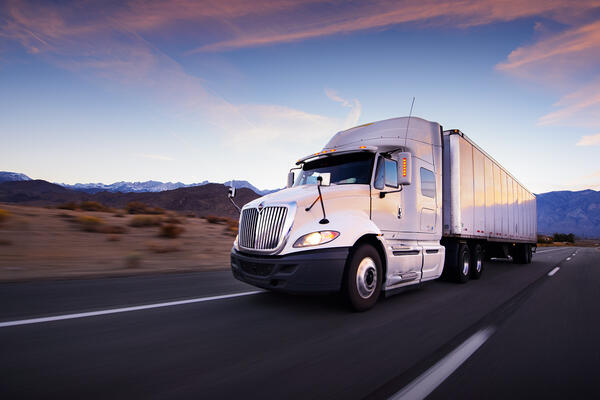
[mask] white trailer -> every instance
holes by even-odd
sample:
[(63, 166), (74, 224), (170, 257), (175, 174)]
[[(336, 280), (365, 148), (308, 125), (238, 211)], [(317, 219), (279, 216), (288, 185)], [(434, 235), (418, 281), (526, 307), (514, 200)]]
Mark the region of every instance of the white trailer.
[(336, 133), (321, 151), (299, 159), (288, 177), (288, 188), (257, 199), (245, 205), (241, 210), (239, 230), (231, 255), (232, 273), (240, 280), (267, 289), (286, 292), (322, 292), (343, 291), (356, 311), (373, 307), (382, 291), (389, 295), (401, 288), (445, 276), (460, 282), (481, 278), (484, 258), (510, 256), (518, 263), (529, 263), (536, 240), (536, 218), (535, 197), (500, 165), (457, 129), (443, 131), (441, 124), (414, 117), (402, 117), (367, 124)]

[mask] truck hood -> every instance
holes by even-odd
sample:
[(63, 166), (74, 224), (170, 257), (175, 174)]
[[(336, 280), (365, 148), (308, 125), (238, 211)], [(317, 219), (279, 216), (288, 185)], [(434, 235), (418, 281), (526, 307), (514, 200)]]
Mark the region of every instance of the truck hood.
[[(256, 207), (261, 203), (265, 206), (276, 204), (295, 202), (298, 207), (308, 207), (317, 198), (318, 194), (317, 185), (305, 185), (296, 187), (288, 188), (267, 195), (254, 200), (246, 204), (245, 207)], [(369, 185), (361, 184), (347, 184), (343, 185), (322, 186), (321, 189), (326, 208), (328, 201), (344, 197), (363, 196), (369, 196)]]

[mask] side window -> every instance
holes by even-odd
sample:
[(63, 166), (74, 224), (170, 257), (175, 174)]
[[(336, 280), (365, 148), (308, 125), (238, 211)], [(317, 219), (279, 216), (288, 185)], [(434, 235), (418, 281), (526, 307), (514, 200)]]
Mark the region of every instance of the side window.
[(398, 188), (398, 168), (397, 161), (388, 159), (385, 159), (385, 185), (391, 187)]
[(433, 172), (425, 168), (420, 168), (421, 187), (421, 191), (422, 195), (428, 197), (435, 198), (436, 192), (436, 185), (435, 176)]
[(381, 157), (379, 157), (377, 163), (376, 176), (375, 174), (374, 186), (376, 189), (383, 190), (384, 188), (384, 159)]

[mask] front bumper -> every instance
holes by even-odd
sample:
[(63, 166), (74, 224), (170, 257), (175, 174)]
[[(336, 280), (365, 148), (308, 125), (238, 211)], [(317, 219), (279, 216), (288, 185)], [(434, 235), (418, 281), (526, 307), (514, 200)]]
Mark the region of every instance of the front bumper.
[(267, 256), (242, 253), (232, 248), (231, 253), (231, 265), (234, 278), (261, 288), (277, 291), (292, 293), (323, 293), (340, 291), (346, 262), (350, 248), (331, 248), (329, 249), (311, 250), (279, 256)]

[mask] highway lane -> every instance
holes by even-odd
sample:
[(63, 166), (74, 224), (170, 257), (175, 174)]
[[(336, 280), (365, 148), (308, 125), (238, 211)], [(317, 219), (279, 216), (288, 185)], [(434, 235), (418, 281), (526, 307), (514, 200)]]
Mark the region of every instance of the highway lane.
[[(547, 249), (535, 256), (533, 264), (520, 266), (503, 261), (488, 262), (483, 280), (460, 285), (437, 281), (382, 301), (370, 313), (349, 313), (338, 297), (302, 297), (265, 294), (93, 317), (0, 328), (0, 351), (3, 361), (0, 367), (0, 396), (20, 397), (161, 398), (235, 397), (266, 398), (341, 398), (386, 397), (404, 387), (454, 349), (484, 321), (495, 316), (497, 310), (538, 280), (556, 279), (563, 272), (562, 268), (551, 278), (546, 274), (573, 252), (573, 248)], [(254, 289), (232, 279), (226, 271), (205, 273), (78, 281), (63, 281), (0, 285), (0, 321), (88, 311), (247, 291)], [(493, 343), (500, 330), (435, 392), (434, 396), (448, 394), (443, 388)], [(588, 263), (598, 265), (600, 251), (581, 249), (571, 262), (581, 259)], [(533, 298), (532, 294), (511, 311), (516, 316)]]
[(559, 399), (571, 398), (586, 399), (598, 398), (597, 376), (600, 368), (600, 251), (596, 249), (577, 249), (575, 256), (565, 259), (548, 279), (544, 279), (523, 305), (507, 318), (506, 322), (500, 325), (495, 333), (481, 349), (435, 391), (431, 399), (461, 399), (478, 397), (487, 399), (530, 398)]

